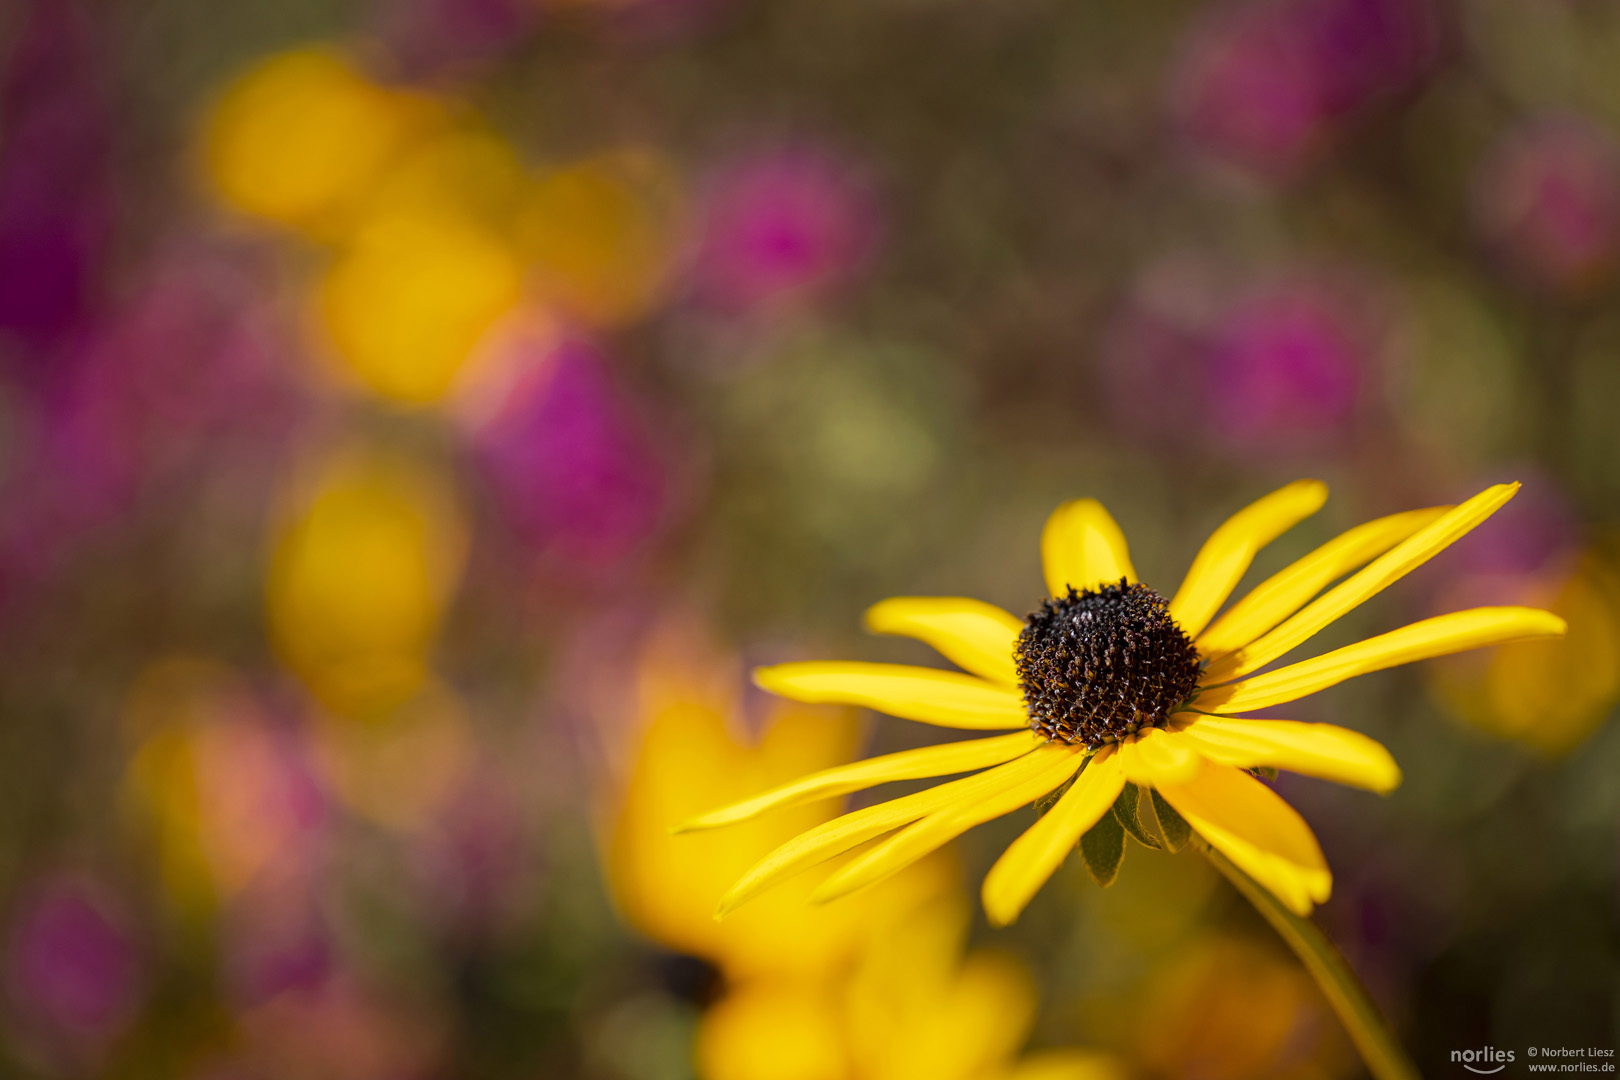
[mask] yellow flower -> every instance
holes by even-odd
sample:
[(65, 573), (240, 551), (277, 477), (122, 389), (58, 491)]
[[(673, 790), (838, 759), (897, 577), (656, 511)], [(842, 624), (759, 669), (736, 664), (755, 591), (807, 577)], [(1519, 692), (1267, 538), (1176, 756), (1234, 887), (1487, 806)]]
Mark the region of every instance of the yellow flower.
[(619, 326), (635, 321), (657, 306), (668, 290), (679, 228), (679, 198), (665, 166), (655, 158), (631, 152), (587, 159), (535, 179), (519, 218), (518, 233), (535, 262), (538, 290), (547, 302), (564, 315), (592, 326)]
[(427, 97), (374, 84), (340, 52), (322, 46), (284, 52), (261, 62), (226, 88), (207, 116), (201, 135), (201, 164), (206, 182), (221, 200), (237, 210), (324, 237), (343, 226), (404, 148), (442, 122), (442, 109)]
[(459, 581), (467, 542), (465, 525), (455, 495), (443, 476), (404, 456), (372, 450), (341, 452), (322, 462), (308, 482), (297, 484), (275, 540), (265, 589), (271, 640), (281, 658), (331, 711), (350, 717), (387, 713), (416, 695), (428, 681), (429, 661), (443, 614)]
[(733, 987), (700, 1018), (694, 1053), (702, 1080), (1122, 1080), (1122, 1064), (1105, 1053), (1074, 1048), (1056, 1048), (1018, 1055), (1035, 1021), (1038, 1001), (1026, 967), (1009, 955), (987, 949), (962, 954), (969, 913), (957, 894), (950, 893), (918, 905), (869, 938), (846, 977), (822, 986), (798, 980), (755, 979)]
[(328, 269), (315, 291), (314, 306), (326, 327), (339, 369), (376, 395), (408, 408), (430, 405), (446, 396), (487, 333), (521, 301), (524, 271), (517, 250), (487, 228), (449, 216), (384, 217), (366, 224)]
[(309, 301), (314, 322), (324, 328), (333, 373), (406, 410), (431, 405), (457, 390), (495, 328), (509, 318), (524, 296), (525, 257), (511, 236), (526, 177), (509, 144), (484, 131), (468, 128), (448, 130), (401, 155), (387, 176), (373, 186), (331, 261), (325, 266)]
[(1283, 953), (1241, 938), (1210, 936), (1185, 943), (1171, 952), (1166, 964), (1148, 980), (1137, 1000), (1143, 1003), (1134, 1035), (1140, 1061), (1151, 1076), (1177, 1080), (1320, 1080), (1359, 1072), (1350, 1045), (1329, 1018), (1327, 1005), (1308, 974)]
[(1550, 757), (1567, 754), (1592, 734), (1620, 700), (1620, 577), (1604, 557), (1588, 550), (1567, 571), (1550, 580), (1534, 582), (1525, 590), (1567, 621), (1569, 632), (1565, 639), (1522, 642), (1437, 666), (1431, 679), (1443, 702), (1463, 719), (1485, 731), (1518, 742)]
[(858, 728), (851, 710), (815, 708), (775, 700), (758, 720), (757, 738), (747, 737), (742, 694), (746, 688), (740, 663), (707, 645), (705, 632), (680, 619), (660, 628), (638, 657), (630, 689), (637, 732), (604, 808), (603, 852), (606, 882), (622, 918), (645, 935), (668, 946), (713, 961), (731, 980), (767, 976), (811, 982), (846, 964), (873, 925), (887, 925), (900, 913), (949, 886), (949, 867), (926, 862), (847, 907), (817, 908), (806, 903), (810, 882), (780, 891), (752, 910), (722, 924), (711, 918), (715, 904), (758, 851), (826, 821), (831, 815), (812, 805), (727, 833), (690, 840), (671, 836), (672, 826), (701, 809), (804, 772), (850, 760)]
[(758, 685), (794, 700), (865, 705), (897, 716), (953, 728), (1027, 730), (897, 753), (817, 773), (685, 823), (688, 829), (728, 825), (764, 812), (902, 779), (971, 775), (836, 818), (784, 843), (745, 874), (721, 903), (722, 914), (801, 870), (889, 834), (828, 877), (811, 896), (827, 901), (882, 879), (972, 828), (1069, 785), (1047, 814), (1009, 846), (985, 879), (982, 896), (992, 923), (1010, 924), (1083, 836), (1135, 785), (1147, 786), (1207, 842), (1303, 916), (1330, 895), (1331, 875), (1313, 832), (1296, 812), (1247, 769), (1280, 768), (1387, 793), (1401, 775), (1388, 750), (1366, 736), (1332, 725), (1233, 716), (1290, 702), (1360, 674), (1477, 647), (1563, 634), (1564, 621), (1545, 611), (1515, 607), (1480, 608), (1439, 616), (1275, 670), (1260, 671), (1467, 533), (1514, 495), (1518, 485), (1498, 485), (1455, 507), (1409, 511), (1355, 527), (1277, 573), (1215, 618), (1261, 547), (1324, 505), (1326, 487), (1302, 480), (1261, 499), (1229, 519), (1205, 542), (1180, 588), (1168, 602), (1137, 581), (1121, 530), (1100, 504), (1087, 498), (1063, 505), (1048, 520), (1041, 542), (1050, 599), (1024, 621), (989, 604), (962, 598), (896, 598), (868, 610), (869, 628), (927, 642), (967, 672), (856, 662), (791, 663), (758, 670)]

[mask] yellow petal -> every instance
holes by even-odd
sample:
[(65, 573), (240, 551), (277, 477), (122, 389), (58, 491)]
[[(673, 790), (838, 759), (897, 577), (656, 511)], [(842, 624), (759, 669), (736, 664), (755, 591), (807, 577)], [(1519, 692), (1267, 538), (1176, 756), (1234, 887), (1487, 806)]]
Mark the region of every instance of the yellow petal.
[(955, 802), (919, 820), (890, 837), (831, 876), (810, 896), (815, 903), (832, 900), (874, 883), (907, 866), (975, 826), (1004, 815), (1038, 799), (1062, 785), (1081, 766), (1084, 752), (1080, 747), (1061, 743), (1049, 743), (1006, 767), (1002, 782), (973, 799)]
[(1358, 568), (1434, 521), (1451, 507), (1435, 507), (1394, 514), (1352, 528), (1261, 583), (1196, 638), (1201, 656), (1217, 659), (1268, 632), (1337, 578)]
[(1203, 716), (1181, 730), (1198, 754), (1209, 761), (1241, 768), (1269, 766), (1384, 793), (1400, 784), (1401, 772), (1390, 753), (1380, 743), (1360, 733), (1334, 725), (1280, 720)]
[(1565, 621), (1547, 611), (1518, 607), (1482, 607), (1427, 619), (1308, 660), (1239, 682), (1205, 690), (1194, 700), (1198, 710), (1223, 714), (1236, 714), (1292, 701), (1361, 674), (1457, 652), (1514, 641), (1563, 635), (1566, 628)]
[(1316, 480), (1298, 480), (1266, 496), (1233, 515), (1211, 535), (1196, 556), (1178, 592), (1169, 603), (1170, 613), (1186, 634), (1196, 637), (1220, 608), (1249, 567), (1256, 553), (1286, 530), (1320, 509), (1327, 499), (1327, 486)]
[(1041, 541), (1043, 564), (1049, 592), (1055, 597), (1065, 596), (1070, 586), (1082, 591), (1125, 578), (1134, 581), (1136, 577), (1123, 534), (1111, 516), (1095, 499), (1080, 499), (1063, 504), (1049, 518), (1044, 528)]
[(1185, 780), (1199, 769), (1199, 759), (1194, 747), (1178, 733), (1149, 727), (1121, 743), (1121, 766), (1125, 777), (1135, 783), (1151, 786)]
[(877, 757), (817, 772), (729, 806), (690, 818), (675, 829), (677, 833), (719, 827), (750, 819), (767, 811), (836, 796), (897, 780), (937, 777), (995, 766), (1028, 753), (1044, 740), (1030, 730), (991, 738), (936, 745)]
[(1006, 849), (987, 875), (982, 888), (982, 901), (991, 924), (1002, 927), (1013, 922), (1039, 889), (1051, 877), (1086, 831), (1110, 810), (1125, 784), (1118, 751), (1110, 745), (1098, 752), (1054, 806)]
[(926, 816), (954, 806), (970, 804), (1026, 775), (1033, 753), (991, 769), (851, 813), (821, 824), (782, 844), (743, 875), (722, 900), (716, 914), (718, 918), (784, 879), (886, 833)]
[(927, 643), (947, 658), (969, 672), (1005, 685), (1016, 686), (1018, 682), (1013, 659), (1017, 639), (1024, 621), (993, 605), (967, 598), (904, 597), (885, 600), (868, 609), (865, 616), (867, 625), (873, 632), (912, 637)]
[(1502, 484), (1490, 488), (1444, 514), (1299, 611), (1264, 636), (1209, 666), (1203, 680), (1206, 684), (1222, 682), (1256, 670), (1277, 659), (1465, 535), (1513, 496), (1519, 484)]
[(1331, 892), (1331, 876), (1313, 832), (1296, 811), (1264, 784), (1236, 768), (1206, 762), (1194, 777), (1182, 783), (1158, 787), (1159, 792), (1201, 836), (1302, 917), (1309, 914), (1313, 902), (1324, 902)]
[(862, 705), (899, 717), (949, 727), (975, 729), (1002, 729), (1026, 726), (1029, 721), (1018, 691), (969, 675), (921, 667), (855, 662), (826, 661), (782, 664), (755, 670), (755, 683), (767, 691), (804, 702)]

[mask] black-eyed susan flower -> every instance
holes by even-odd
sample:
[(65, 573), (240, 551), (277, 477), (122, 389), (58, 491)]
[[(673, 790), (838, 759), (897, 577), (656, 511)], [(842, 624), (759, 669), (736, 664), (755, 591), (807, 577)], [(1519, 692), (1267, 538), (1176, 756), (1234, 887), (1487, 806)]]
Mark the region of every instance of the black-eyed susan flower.
[(878, 840), (826, 879), (811, 896), (827, 901), (876, 882), (968, 830), (1068, 786), (1049, 811), (1009, 846), (983, 882), (983, 903), (992, 922), (1010, 924), (1088, 830), (1110, 812), (1130, 784), (1150, 789), (1212, 847), (1302, 916), (1329, 896), (1332, 875), (1305, 820), (1250, 770), (1284, 769), (1384, 793), (1398, 785), (1401, 771), (1384, 746), (1356, 732), (1328, 724), (1239, 717), (1291, 702), (1360, 674), (1482, 646), (1562, 634), (1564, 621), (1545, 611), (1520, 607), (1478, 608), (1435, 617), (1288, 666), (1262, 671), (1474, 528), (1515, 494), (1517, 484), (1494, 486), (1460, 505), (1399, 513), (1354, 528), (1283, 569), (1220, 613), (1259, 548), (1324, 505), (1326, 487), (1302, 480), (1258, 500), (1219, 527), (1196, 556), (1185, 581), (1168, 601), (1137, 579), (1120, 529), (1100, 504), (1087, 498), (1060, 506), (1043, 529), (1042, 556), (1050, 596), (1025, 620), (976, 599), (900, 598), (880, 602), (866, 613), (871, 630), (924, 640), (964, 670), (853, 662), (787, 663), (756, 672), (759, 686), (793, 700), (864, 705), (892, 715), (953, 728), (1023, 730), (898, 753), (822, 771), (686, 823), (689, 829), (728, 825), (779, 808), (905, 779), (970, 775), (830, 820), (784, 843), (747, 872), (720, 904), (723, 914), (809, 866)]
[(1024, 966), (1006, 953), (964, 949), (970, 914), (950, 850), (936, 852), (843, 904), (818, 907), (806, 903), (811, 881), (794, 882), (721, 924), (710, 918), (716, 901), (762, 848), (829, 819), (827, 808), (807, 805), (701, 838), (671, 838), (669, 827), (695, 810), (788, 776), (849, 758), (856, 734), (854, 711), (776, 700), (746, 724), (741, 666), (710, 642), (701, 622), (677, 616), (660, 620), (617, 690), (626, 692), (629, 726), (616, 726), (612, 749), (629, 752), (604, 792), (603, 870), (617, 910), (633, 927), (663, 945), (703, 958), (717, 967), (721, 983), (697, 1020), (693, 1050), (698, 1076), (711, 1080), (1123, 1080), (1122, 1066), (1107, 1055), (1072, 1047), (1020, 1054), (1038, 1013), (1037, 989)]

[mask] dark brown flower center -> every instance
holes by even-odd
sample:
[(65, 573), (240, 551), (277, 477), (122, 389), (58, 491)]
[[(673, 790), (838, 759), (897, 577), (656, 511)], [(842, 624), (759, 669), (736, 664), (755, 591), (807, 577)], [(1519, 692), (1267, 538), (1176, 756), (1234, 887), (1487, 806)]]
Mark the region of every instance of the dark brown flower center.
[(1122, 581), (1082, 592), (1071, 588), (1065, 597), (1043, 601), (1041, 608), (1029, 616), (1016, 644), (1015, 662), (1032, 729), (1047, 738), (1096, 748), (1150, 726), (1160, 725), (1195, 690), (1200, 662), (1194, 645), (1170, 615), (1165, 600), (1149, 587)]

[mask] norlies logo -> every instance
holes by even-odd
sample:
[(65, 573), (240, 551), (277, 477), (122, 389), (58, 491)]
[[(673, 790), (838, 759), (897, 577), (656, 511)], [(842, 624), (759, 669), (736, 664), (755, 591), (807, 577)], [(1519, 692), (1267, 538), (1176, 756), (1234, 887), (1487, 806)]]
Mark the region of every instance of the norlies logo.
[(1489, 1047), (1479, 1049), (1455, 1050), (1451, 1051), (1451, 1060), (1456, 1063), (1461, 1063), (1464, 1068), (1477, 1074), (1488, 1075), (1500, 1072), (1516, 1058), (1513, 1050), (1504, 1051)]

